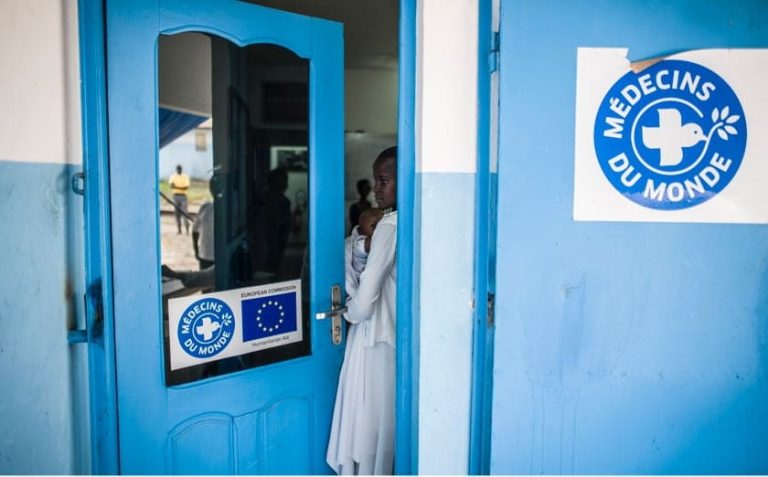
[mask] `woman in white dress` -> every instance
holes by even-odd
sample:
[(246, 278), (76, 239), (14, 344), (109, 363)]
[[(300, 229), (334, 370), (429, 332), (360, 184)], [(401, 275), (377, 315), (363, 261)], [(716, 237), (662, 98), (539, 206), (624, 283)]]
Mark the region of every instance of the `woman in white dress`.
[(397, 228), (396, 197), (396, 173), (397, 149), (393, 146), (379, 154), (373, 165), (375, 199), (385, 215), (377, 224), (371, 242), (370, 252), (365, 268), (357, 281), (354, 274), (347, 273), (348, 312), (344, 315), (351, 324), (348, 334), (344, 360), (340, 375), (326, 460), (335, 473), (365, 475), (392, 474), (394, 461), (395, 354), (396, 266), (395, 256)]

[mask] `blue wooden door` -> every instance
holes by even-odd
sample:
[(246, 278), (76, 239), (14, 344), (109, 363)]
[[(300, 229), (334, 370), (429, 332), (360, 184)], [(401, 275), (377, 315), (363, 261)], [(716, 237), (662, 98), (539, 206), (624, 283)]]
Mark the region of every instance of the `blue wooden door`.
[[(231, 0), (108, 0), (107, 5), (107, 44), (110, 178), (112, 213), (115, 336), (119, 422), (120, 471), (124, 473), (228, 473), (305, 474), (326, 473), (325, 452), (343, 344), (331, 340), (331, 320), (315, 320), (316, 314), (333, 310), (331, 291), (333, 284), (343, 284), (343, 61), (342, 25)], [(180, 379), (168, 370), (168, 335), (177, 332), (163, 320), (165, 283), (161, 277), (158, 208), (158, 45), (161, 35), (198, 32), (208, 35), (214, 45), (225, 43), (222, 56), (229, 65), (236, 50), (266, 43), (305, 61), (308, 66), (308, 161), (288, 166), (288, 174), (301, 170), (308, 189), (303, 213), (293, 201), (292, 214), (306, 213), (309, 226), (302, 232), (306, 242), (300, 287), (303, 299), (298, 305), (304, 329), (300, 352), (281, 358), (279, 347), (267, 361), (258, 354), (213, 363), (213, 373), (203, 372)], [(249, 123), (256, 115), (242, 99), (249, 87), (246, 83), (238, 95), (232, 85), (221, 88), (230, 99), (221, 106), (213, 106), (214, 127), (228, 120), (230, 153), (236, 160), (216, 169), (216, 197), (238, 197), (238, 201), (216, 198), (216, 282), (220, 291), (256, 283), (267, 284), (278, 279), (276, 270), (260, 271), (245, 239), (232, 247), (233, 240), (248, 227), (246, 217), (256, 213), (247, 205), (261, 196), (234, 195), (258, 177), (256, 169), (269, 160), (260, 156), (269, 152), (248, 148), (262, 131), (253, 131)], [(222, 278), (222, 270), (227, 270), (238, 279)], [(261, 57), (276, 58), (272, 49)], [(228, 261), (219, 260), (221, 251)]]
[[(642, 60), (698, 48), (768, 48), (768, 13), (765, 2), (691, 1), (607, 1), (549, 2), (514, 0), (501, 2), (498, 194), (497, 298), (491, 472), (508, 474), (765, 473), (768, 469), (768, 405), (766, 275), (768, 232), (765, 225), (574, 220), (574, 160), (579, 133), (574, 119), (581, 97), (577, 98), (577, 47), (628, 48), (628, 60)], [(609, 200), (626, 201), (630, 210), (633, 202), (617, 193)], [(743, 105), (757, 112), (765, 104)]]

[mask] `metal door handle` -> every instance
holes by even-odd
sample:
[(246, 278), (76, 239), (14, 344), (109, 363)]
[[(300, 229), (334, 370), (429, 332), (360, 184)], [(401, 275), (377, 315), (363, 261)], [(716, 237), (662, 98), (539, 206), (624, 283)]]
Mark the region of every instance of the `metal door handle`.
[(339, 345), (342, 340), (342, 315), (347, 312), (348, 308), (342, 305), (341, 287), (337, 284), (336, 284), (331, 287), (331, 310), (323, 312), (316, 313), (316, 320), (323, 320), (327, 318), (332, 318), (331, 329), (331, 338), (334, 345)]
[(341, 316), (349, 310), (345, 305), (344, 307), (334, 308), (332, 310), (323, 312), (316, 313), (316, 319), (321, 320), (334, 317)]

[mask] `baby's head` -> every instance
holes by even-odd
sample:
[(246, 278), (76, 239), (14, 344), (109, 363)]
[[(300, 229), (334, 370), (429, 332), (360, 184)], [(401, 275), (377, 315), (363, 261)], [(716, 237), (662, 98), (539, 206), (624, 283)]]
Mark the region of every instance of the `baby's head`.
[(373, 234), (376, 224), (380, 221), (383, 216), (383, 212), (377, 208), (370, 208), (365, 210), (360, 214), (358, 222), (358, 233), (369, 237)]

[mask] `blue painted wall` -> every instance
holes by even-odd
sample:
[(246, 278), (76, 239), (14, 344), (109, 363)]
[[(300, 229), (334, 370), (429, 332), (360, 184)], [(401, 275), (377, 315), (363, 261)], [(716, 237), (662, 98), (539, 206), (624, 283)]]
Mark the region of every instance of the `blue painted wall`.
[(420, 201), (420, 278), (418, 282), (420, 311), (419, 426), (419, 473), (434, 474), (467, 474), (468, 464), (472, 366), (472, 338), (474, 262), (472, 258), (474, 242), (475, 173), (439, 173), (417, 173), (417, 195)]
[(0, 407), (0, 474), (56, 474), (88, 472), (87, 384), (85, 348), (67, 345), (67, 329), (77, 327), (76, 316), (82, 316), (82, 201), (70, 191), (70, 178), (75, 168), (61, 164), (38, 164), (0, 161), (0, 271), (0, 375), (3, 385)]
[(641, 59), (686, 49), (718, 47), (768, 47), (768, 3), (761, 1), (674, 1), (614, 2), (609, 0), (547, 3), (531, 0), (502, 2), (500, 97), (501, 105), (498, 192), (497, 307), (491, 472), (501, 473), (768, 473), (768, 229), (764, 226), (691, 224), (593, 223), (572, 221), (576, 48), (580, 46), (629, 47), (630, 59)]

